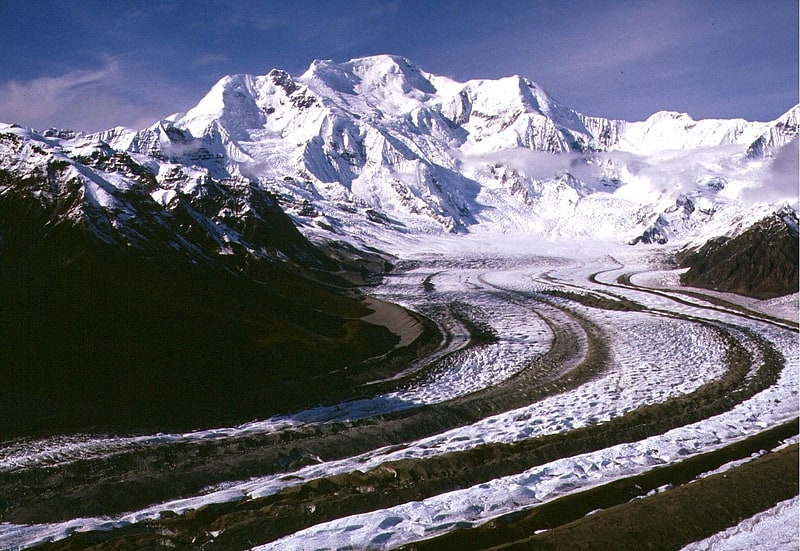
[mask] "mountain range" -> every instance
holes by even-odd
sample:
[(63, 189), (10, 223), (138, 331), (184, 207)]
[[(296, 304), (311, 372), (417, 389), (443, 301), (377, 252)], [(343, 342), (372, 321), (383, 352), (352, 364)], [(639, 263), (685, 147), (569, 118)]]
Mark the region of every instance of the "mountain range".
[[(560, 103), (537, 84), (521, 76), (461, 82), (428, 73), (403, 57), (382, 55), (343, 62), (316, 61), (299, 77), (275, 68), (264, 75), (226, 75), (188, 112), (171, 115), (144, 129), (114, 128), (89, 135), (62, 129), (37, 130), (0, 123), (0, 269), (6, 326), (0, 356), (13, 374), (22, 361), (29, 374), (15, 395), (18, 418), (43, 425), (69, 411), (77, 425), (98, 419), (95, 413), (70, 411), (90, 372), (96, 384), (109, 386), (108, 362), (152, 366), (136, 376), (130, 406), (147, 418), (164, 418), (153, 400), (198, 403), (196, 394), (172, 396), (178, 378), (197, 368), (211, 375), (233, 354), (243, 358), (243, 371), (259, 353), (292, 358), (290, 370), (317, 360), (321, 372), (386, 353), (396, 344), (386, 328), (360, 320), (370, 312), (353, 286), (368, 283), (389, 267), (390, 255), (380, 252), (399, 238), (468, 233), (517, 234), (557, 239), (596, 238), (628, 243), (685, 244), (684, 257), (695, 261), (707, 243), (728, 242), (723, 261), (737, 265), (735, 239), (770, 218), (795, 229), (779, 233), (783, 249), (796, 247), (798, 105), (773, 121), (694, 120), (686, 113), (658, 112), (644, 121), (631, 122), (584, 115)], [(67, 363), (78, 376), (52, 391), (51, 409), (34, 415), (52, 364)], [(796, 251), (771, 266), (779, 271), (794, 258), (794, 276), (778, 290), (758, 288), (763, 297), (797, 290)], [(226, 401), (246, 395), (255, 375), (247, 371)], [(160, 356), (141, 337), (166, 324), (176, 331), (156, 331)], [(268, 322), (253, 319), (254, 303), (270, 313)], [(166, 363), (183, 366), (167, 377), (158, 370)], [(97, 333), (98, 311), (110, 334)], [(148, 377), (162, 389), (154, 400)], [(750, 288), (737, 279), (734, 291)], [(135, 289), (136, 298), (125, 297), (125, 289)], [(118, 397), (110, 397), (105, 408), (113, 408)], [(211, 317), (220, 331), (208, 329)]]
[[(59, 130), (40, 132), (4, 125), (0, 168), (21, 177), (40, 172), (52, 181), (70, 181), (83, 190), (73, 208), (85, 213), (92, 230), (101, 240), (164, 246), (198, 256), (198, 244), (181, 235), (161, 243), (147, 233), (163, 222), (163, 213), (191, 219), (216, 256), (241, 247), (258, 255), (270, 247), (259, 241), (256, 220), (264, 220), (264, 209), (277, 203), (299, 226), (327, 237), (361, 235), (377, 223), (400, 232), (516, 232), (569, 237), (584, 235), (662, 242), (692, 236), (707, 227), (718, 232), (752, 211), (762, 215), (782, 199), (796, 202), (796, 189), (769, 189), (781, 170), (779, 150), (797, 141), (798, 105), (770, 123), (740, 120), (694, 120), (686, 113), (660, 112), (639, 123), (583, 115), (561, 104), (535, 82), (518, 76), (461, 83), (425, 72), (403, 57), (383, 55), (344, 62), (316, 61), (297, 78), (275, 68), (264, 76), (236, 75), (224, 77), (186, 114), (174, 114), (141, 131), (119, 127), (87, 136)], [(283, 253), (290, 257), (301, 253), (296, 243)], [(74, 219), (78, 211), (63, 214)], [(769, 201), (752, 201), (758, 195)]]

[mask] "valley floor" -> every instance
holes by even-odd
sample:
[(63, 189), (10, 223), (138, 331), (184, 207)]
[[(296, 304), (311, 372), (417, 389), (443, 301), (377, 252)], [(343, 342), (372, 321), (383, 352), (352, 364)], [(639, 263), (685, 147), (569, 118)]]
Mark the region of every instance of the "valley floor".
[[(85, 548), (346, 549), (537, 547), (549, 548), (568, 542), (582, 548), (733, 549), (739, 547), (797, 548), (798, 342), (797, 295), (767, 302), (678, 286), (676, 273), (660, 248), (614, 248), (587, 241), (572, 244), (462, 237), (389, 244), (401, 256), (396, 271), (372, 292), (375, 297), (413, 310), (435, 323), (442, 337), (438, 347), (364, 382), (360, 398), (278, 415), (238, 426), (190, 432), (135, 435), (73, 434), (43, 438), (20, 438), (0, 444), (0, 548), (81, 549)], [(407, 343), (420, 329), (385, 309), (382, 320)]]

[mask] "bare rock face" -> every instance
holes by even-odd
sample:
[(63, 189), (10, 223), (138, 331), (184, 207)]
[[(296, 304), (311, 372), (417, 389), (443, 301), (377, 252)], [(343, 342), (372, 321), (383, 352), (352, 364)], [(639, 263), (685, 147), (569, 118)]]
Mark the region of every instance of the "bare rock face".
[(798, 292), (798, 221), (793, 211), (779, 211), (762, 220), (743, 233), (733, 238), (720, 237), (710, 240), (698, 249), (681, 251), (678, 256), (679, 265), (690, 268), (680, 279), (684, 285), (708, 288), (765, 299)]

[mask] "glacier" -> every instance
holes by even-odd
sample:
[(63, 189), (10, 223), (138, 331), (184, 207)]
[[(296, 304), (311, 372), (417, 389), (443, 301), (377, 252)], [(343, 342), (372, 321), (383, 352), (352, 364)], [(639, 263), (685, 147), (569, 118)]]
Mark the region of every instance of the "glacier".
[[(194, 107), (141, 129), (118, 127), (89, 135), (54, 129), (41, 131), (0, 123), (0, 198), (20, 197), (46, 206), (50, 226), (76, 222), (107, 246), (177, 254), (194, 264), (221, 262), (228, 269), (246, 266), (251, 258), (323, 271), (341, 268), (308, 244), (350, 243), (358, 248), (383, 250), (400, 267), (367, 292), (434, 320), (443, 335), (441, 346), (392, 377), (374, 382), (375, 393), (229, 426), (152, 434), (78, 434), (20, 439), (0, 444), (0, 475), (97, 464), (173, 449), (223, 449), (252, 438), (358, 434), (360, 424), (391, 422), (392, 416), (456, 404), (513, 380), (551, 350), (560, 330), (574, 348), (573, 363), (590, 353), (590, 334), (579, 320), (598, 326), (610, 352), (604, 370), (571, 387), (504, 409), (488, 400), (480, 417), (436, 432), (327, 457), (308, 454), (270, 474), (244, 470), (180, 494), (105, 514), (0, 524), (0, 545), (24, 547), (84, 532), (157, 522), (210, 505), (242, 503), (320, 484), (334, 477), (393, 468), (397, 461), (420, 461), (488, 446), (516, 446), (543, 437), (562, 438), (701, 391), (727, 375), (734, 350), (751, 359), (741, 386), (756, 379), (770, 349), (781, 358), (774, 380), (725, 410), (673, 429), (580, 454), (569, 453), (515, 474), (325, 522), (314, 522), (262, 548), (359, 545), (387, 548), (413, 543), (464, 525), (475, 526), (511, 512), (725, 447), (797, 418), (797, 293), (768, 302), (682, 286), (673, 258), (679, 246), (698, 247), (713, 237), (738, 235), (775, 212), (796, 230), (798, 105), (772, 121), (694, 120), (689, 114), (661, 111), (642, 121), (621, 121), (580, 113), (557, 101), (540, 85), (522, 76), (461, 82), (427, 72), (402, 56), (380, 55), (340, 62), (316, 60), (299, 76), (275, 68), (263, 75), (225, 75)], [(796, 498), (715, 537), (734, 546), (739, 533), (797, 511)], [(453, 312), (452, 304), (466, 304), (499, 338), (470, 347), (473, 334)], [(637, 306), (631, 311), (600, 308), (591, 300)], [(209, 527), (209, 542), (225, 533)], [(12, 185), (9, 174), (30, 186)], [(797, 446), (796, 435), (783, 445)]]

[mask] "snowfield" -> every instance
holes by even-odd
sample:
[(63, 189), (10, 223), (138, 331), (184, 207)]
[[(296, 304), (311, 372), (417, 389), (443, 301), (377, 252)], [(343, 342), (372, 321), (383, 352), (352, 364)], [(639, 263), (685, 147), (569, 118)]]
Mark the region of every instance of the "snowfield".
[[(197, 495), (160, 503), (125, 514), (33, 525), (0, 524), (0, 547), (13, 549), (64, 538), (75, 531), (106, 530), (160, 517), (164, 510), (180, 514), (207, 505), (262, 497), (332, 475), (373, 470), (398, 460), (419, 460), (488, 444), (517, 442), (608, 422), (640, 407), (692, 393), (723, 376), (728, 369), (726, 354), (731, 338), (751, 354), (750, 379), (764, 359), (756, 334), (770, 343), (786, 360), (775, 383), (722, 413), (648, 438), (557, 460), (467, 488), (417, 501), (312, 525), (257, 549), (335, 549), (343, 547), (389, 549), (463, 527), (484, 523), (492, 518), (717, 449), (798, 417), (798, 346), (796, 329), (759, 317), (754, 308), (748, 315), (701, 300), (687, 300), (674, 285), (674, 273), (664, 270), (653, 253), (620, 249), (616, 255), (532, 256), (482, 250), (493, 244), (474, 240), (460, 251), (457, 244), (431, 241), (434, 251), (406, 250), (399, 272), (386, 279), (375, 295), (429, 315), (450, 337), (413, 383), (370, 399), (328, 405), (239, 426), (186, 433), (129, 437), (80, 435), (14, 441), (0, 446), (0, 468), (10, 471), (39, 469), (81, 460), (97, 460), (152, 446), (194, 441), (222, 441), (246, 434), (273, 433), (360, 419), (466, 397), (513, 379), (554, 346), (554, 327), (567, 328), (575, 337), (575, 363), (586, 355), (592, 343), (572, 312), (599, 328), (610, 355), (602, 370), (577, 386), (432, 436), (330, 461), (322, 461), (280, 474), (215, 484)], [(646, 308), (635, 311), (602, 309), (545, 293), (553, 290), (565, 290), (618, 300), (624, 297)], [(724, 550), (746, 531), (751, 539), (770, 526), (769, 516), (783, 518), (797, 505), (795, 500), (717, 539)], [(468, 331), (447, 304), (462, 304), (470, 322), (489, 327), (496, 338), (470, 347)], [(775, 541), (796, 541), (796, 532), (779, 535)], [(631, 286), (619, 284), (618, 276), (632, 273)], [(787, 298), (771, 314), (779, 316)]]

